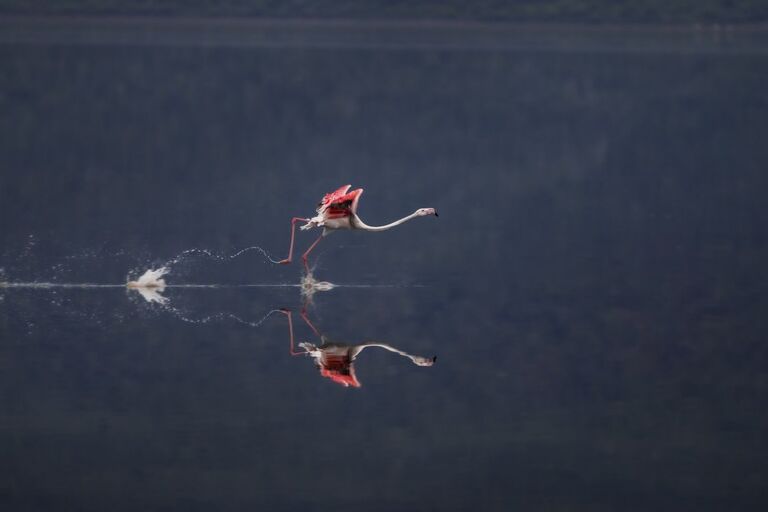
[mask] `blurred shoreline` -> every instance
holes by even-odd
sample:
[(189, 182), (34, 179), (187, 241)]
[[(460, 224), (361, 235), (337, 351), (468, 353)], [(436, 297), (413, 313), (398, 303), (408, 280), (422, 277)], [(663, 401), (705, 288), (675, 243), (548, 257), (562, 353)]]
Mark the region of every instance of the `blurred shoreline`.
[(297, 27), (351, 28), (368, 27), (377, 29), (396, 28), (437, 28), (459, 30), (473, 29), (502, 30), (533, 30), (554, 29), (593, 32), (628, 30), (635, 32), (654, 31), (674, 32), (707, 31), (768, 31), (768, 21), (753, 22), (661, 22), (539, 21), (501, 21), (416, 18), (343, 18), (307, 17), (216, 16), (154, 15), (92, 15), (86, 14), (68, 15), (0, 14), (0, 23), (6, 24), (19, 23), (70, 23), (74, 24), (97, 23), (110, 23), (130, 25), (177, 25), (268, 26)]
[(512, 51), (537, 49), (546, 51), (649, 52), (706, 52), (761, 53), (768, 52), (768, 24), (739, 24), (713, 25), (537, 23), (490, 23), (477, 21), (322, 19), (184, 17), (169, 16), (0, 16), (0, 44), (156, 45), (161, 46), (216, 46), (389, 49), (484, 50)]

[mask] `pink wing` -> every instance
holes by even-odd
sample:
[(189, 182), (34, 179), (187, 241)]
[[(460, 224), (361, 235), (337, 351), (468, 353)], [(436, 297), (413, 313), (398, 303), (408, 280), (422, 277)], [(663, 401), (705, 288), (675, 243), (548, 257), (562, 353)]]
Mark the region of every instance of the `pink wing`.
[(338, 199), (344, 196), (351, 187), (351, 185), (345, 185), (333, 192), (325, 194), (318, 207), (326, 207), (333, 203), (338, 201)]
[(318, 214), (332, 218), (347, 217), (356, 213), (357, 208), (360, 196), (364, 189), (358, 189), (348, 192), (352, 185), (346, 185), (333, 192), (325, 195), (319, 204), (317, 210)]
[(347, 217), (356, 214), (359, 198), (363, 191), (363, 189), (357, 189), (336, 198), (328, 204), (321, 207), (323, 215), (330, 219), (333, 218)]

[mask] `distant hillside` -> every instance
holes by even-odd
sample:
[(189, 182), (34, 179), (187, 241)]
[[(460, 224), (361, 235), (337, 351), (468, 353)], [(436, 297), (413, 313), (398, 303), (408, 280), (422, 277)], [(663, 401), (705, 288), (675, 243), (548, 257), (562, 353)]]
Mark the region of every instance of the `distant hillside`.
[(302, 0), (19, 0), (0, 0), (0, 15), (33, 15), (186, 16), (309, 18), (384, 19), (425, 19), (473, 21), (586, 23), (758, 23), (768, 21), (768, 1), (764, 0), (314, 0), (310, 2)]

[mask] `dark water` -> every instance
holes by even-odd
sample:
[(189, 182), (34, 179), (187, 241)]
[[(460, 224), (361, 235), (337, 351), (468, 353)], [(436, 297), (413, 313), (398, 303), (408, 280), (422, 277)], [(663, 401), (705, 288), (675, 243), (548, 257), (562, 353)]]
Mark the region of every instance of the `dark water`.
[[(282, 44), (250, 40), (239, 46), (237, 33), (199, 45), (189, 35), (122, 27), (119, 38), (36, 32), (33, 25), (0, 43), (0, 281), (120, 284), (192, 247), (228, 254), (253, 244), (284, 258), (292, 215), (310, 215), (321, 195), (347, 182), (366, 189), (359, 212), (368, 223), (385, 223), (421, 207), (438, 207), (441, 217), (417, 219), (387, 233), (335, 233), (317, 248), (315, 278), (352, 286), (315, 294), (308, 317), (327, 338), (351, 344), (380, 340), (412, 354), (438, 357), (433, 367), (420, 367), (383, 349), (368, 348), (354, 363), (360, 389), (343, 387), (322, 375), (308, 356), (290, 356), (287, 317), (277, 311), (255, 326), (271, 310), (291, 308), (297, 341), (321, 342), (299, 316), (303, 301), (297, 287), (241, 287), (236, 284), (298, 284), (301, 266), (277, 267), (254, 251), (224, 262), (194, 255), (172, 266), (168, 284), (222, 284), (220, 288), (167, 288), (165, 308), (121, 288), (0, 288), (0, 505), (3, 510), (599, 510), (763, 510), (768, 502), (767, 260), (768, 58), (764, 44), (729, 46), (727, 38), (681, 33), (671, 42), (652, 32), (633, 34), (633, 44), (616, 47), (617, 33), (581, 32), (578, 41), (557, 31), (486, 35), (478, 46), (449, 31), (427, 44), (414, 36), (365, 45), (338, 27), (319, 39), (284, 29)], [(300, 233), (300, 250), (315, 237)]]

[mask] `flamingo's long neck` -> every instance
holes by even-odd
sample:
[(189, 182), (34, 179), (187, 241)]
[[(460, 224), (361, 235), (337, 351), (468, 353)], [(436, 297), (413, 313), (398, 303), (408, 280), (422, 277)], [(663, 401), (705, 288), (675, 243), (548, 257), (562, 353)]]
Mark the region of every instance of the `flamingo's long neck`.
[(390, 229), (406, 222), (418, 216), (418, 210), (413, 213), (407, 216), (388, 224), (380, 226), (370, 226), (366, 224), (355, 214), (354, 223), (355, 228), (367, 231), (375, 232), (384, 231)]
[(360, 345), (357, 345), (353, 353), (353, 358), (355, 357), (366, 348), (371, 347), (376, 347), (384, 349), (398, 354), (409, 359), (414, 362), (417, 356), (408, 353), (398, 349), (388, 344), (379, 342), (367, 342)]

